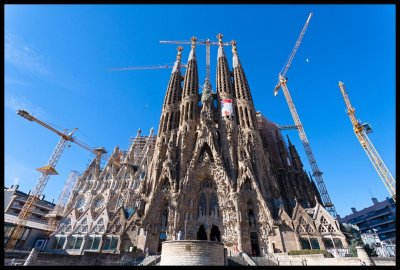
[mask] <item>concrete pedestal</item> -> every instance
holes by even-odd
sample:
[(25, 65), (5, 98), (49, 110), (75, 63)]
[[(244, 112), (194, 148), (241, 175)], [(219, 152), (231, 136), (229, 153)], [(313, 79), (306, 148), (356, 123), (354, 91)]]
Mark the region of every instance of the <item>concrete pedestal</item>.
[(216, 265), (224, 266), (224, 246), (222, 243), (218, 242), (202, 240), (178, 240), (176, 241), (164, 241), (162, 244), (161, 258), (160, 265), (203, 265), (207, 266)]

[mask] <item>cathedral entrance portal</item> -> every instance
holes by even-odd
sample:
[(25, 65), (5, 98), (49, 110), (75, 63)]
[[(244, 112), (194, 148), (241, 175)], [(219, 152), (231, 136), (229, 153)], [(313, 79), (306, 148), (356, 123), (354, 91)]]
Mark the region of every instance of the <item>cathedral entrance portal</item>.
[(251, 244), (252, 254), (254, 256), (260, 256), (260, 251), (258, 239), (258, 236), (256, 232), (251, 232), (250, 235)]
[(210, 241), (216, 241), (221, 242), (220, 236), (220, 232), (217, 226), (213, 225), (210, 233)]
[(208, 240), (207, 238), (207, 234), (205, 229), (204, 226), (205, 225), (200, 225), (199, 229), (197, 233), (197, 240)]

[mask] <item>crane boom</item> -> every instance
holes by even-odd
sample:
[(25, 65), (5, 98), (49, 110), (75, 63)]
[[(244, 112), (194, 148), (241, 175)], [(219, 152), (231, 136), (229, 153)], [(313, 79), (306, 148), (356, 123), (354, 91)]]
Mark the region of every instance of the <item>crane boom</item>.
[[(109, 69), (110, 71), (123, 70), (149, 70), (158, 69), (173, 68), (174, 66), (175, 65), (166, 64), (164, 65), (157, 65), (139, 66), (134, 66), (119, 68), (113, 68)], [(182, 67), (187, 67), (187, 64), (181, 64)]]
[(396, 181), (393, 177), (380, 156), (379, 155), (372, 143), (368, 138), (367, 133), (371, 132), (368, 124), (361, 124), (356, 118), (355, 113), (355, 109), (352, 107), (343, 82), (339, 81), (338, 84), (344, 99), (347, 108), (347, 112), (349, 116), (351, 122), (356, 136), (374, 167), (382, 181), (387, 189), (392, 198), (396, 201)]
[[(77, 139), (72, 137), (73, 132), (69, 134), (63, 133), (55, 129), (49, 125), (38, 119), (33, 116), (26, 111), (22, 110), (18, 110), (17, 113), (19, 115), (30, 121), (33, 121), (43, 126), (52, 131), (64, 139), (68, 141), (74, 142), (74, 143), (91, 152), (96, 155), (100, 155), (106, 152), (104, 148), (93, 148), (85, 144)], [(76, 128), (75, 127), (74, 132), (78, 129)]]
[(279, 74), (278, 78), (278, 82), (274, 90), (275, 97), (281, 87), (283, 92), (296, 127), (299, 133), (299, 136), (305, 150), (308, 161), (313, 172), (313, 175), (318, 187), (319, 192), (322, 200), (323, 205), (331, 215), (335, 218), (337, 216), (335, 208), (330, 198), (322, 177), (322, 173), (319, 169), (308, 140), (302, 124), (299, 117), (292, 99), (288, 88), (286, 83), (287, 81), (286, 74), (290, 67), (294, 57), (300, 45), (304, 35), (308, 27), (312, 14), (310, 13), (306, 22), (286, 63), (283, 68)]
[(42, 173), (31, 195), (29, 195), (27, 200), (21, 210), (18, 216), (15, 228), (11, 234), (9, 239), (3, 248), (8, 249), (15, 248), (19, 237), (28, 221), (30, 215), (34, 209), (34, 205), (41, 195), (51, 175), (58, 174), (55, 168), (68, 141), (73, 142), (96, 155), (100, 159), (101, 155), (106, 152), (104, 148), (92, 148), (72, 137), (72, 135), (76, 132), (77, 128), (74, 128), (69, 134), (66, 129), (63, 133), (55, 129), (49, 125), (31, 115), (27, 112), (23, 110), (18, 110), (17, 114), (30, 121), (33, 121), (43, 126), (52, 131), (61, 137), (54, 150), (46, 166), (36, 169)]
[[(285, 77), (290, 67), (296, 53), (301, 43), (305, 33), (307, 29), (311, 18), (313, 14), (312, 12), (311, 12), (297, 40), (294, 47), (291, 52), (285, 64), (282, 68), (281, 72), (279, 74)], [(278, 78), (278, 81), (274, 90), (274, 95), (276, 96), (278, 93), (280, 81)]]

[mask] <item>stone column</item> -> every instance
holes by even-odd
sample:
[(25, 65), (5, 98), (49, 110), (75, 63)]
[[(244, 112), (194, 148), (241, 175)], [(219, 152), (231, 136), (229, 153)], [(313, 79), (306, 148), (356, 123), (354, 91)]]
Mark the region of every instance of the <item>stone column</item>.
[(240, 212), (239, 204), (238, 199), (239, 201), (238, 194), (235, 192), (234, 191), (232, 198), (233, 196), (233, 201), (235, 206), (236, 212), (236, 220), (237, 218), (236, 229), (237, 233), (238, 247), (239, 252), (243, 252), (242, 246), (241, 229), (240, 223), (241, 225)]
[(33, 265), (36, 261), (39, 250), (35, 248), (33, 248), (30, 253), (28, 257), (24, 263), (24, 267), (25, 266)]
[(370, 258), (363, 247), (361, 246), (356, 246), (357, 253), (358, 257), (361, 261), (365, 263), (365, 265), (369, 266), (374, 265), (371, 260)]

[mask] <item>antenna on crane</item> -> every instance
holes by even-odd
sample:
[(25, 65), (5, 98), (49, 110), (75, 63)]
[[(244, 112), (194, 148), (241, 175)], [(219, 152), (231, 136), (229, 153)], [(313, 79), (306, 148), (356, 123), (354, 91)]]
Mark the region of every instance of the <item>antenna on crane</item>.
[(81, 142), (72, 136), (78, 128), (75, 128), (69, 133), (67, 129), (62, 133), (51, 126), (34, 117), (26, 111), (22, 110), (18, 110), (17, 114), (30, 121), (33, 121), (52, 131), (61, 137), (54, 150), (46, 166), (36, 169), (42, 173), (35, 187), (22, 208), (17, 219), (16, 226), (10, 236), (9, 240), (5, 244), (4, 249), (11, 249), (15, 248), (18, 239), (32, 212), (34, 204), (40, 197), (51, 175), (55, 175), (58, 174), (55, 168), (68, 142), (73, 142), (96, 155), (100, 163), (101, 155), (107, 151), (103, 148), (92, 148)]
[(281, 87), (283, 92), (298, 131), (310, 165), (312, 169), (314, 177), (317, 183), (323, 204), (323, 205), (332, 216), (336, 218), (337, 214), (334, 206), (330, 199), (329, 195), (324, 183), (322, 176), (323, 173), (318, 169), (317, 163), (315, 159), (302, 124), (299, 117), (290, 94), (286, 83), (287, 81), (286, 75), (290, 67), (296, 53), (300, 45), (308, 26), (313, 13), (310, 13), (304, 26), (299, 36), (293, 49), (290, 54), (286, 63), (279, 74), (278, 82), (274, 90), (275, 97)]
[(356, 136), (366, 153), (368, 157), (372, 163), (379, 176), (387, 189), (392, 198), (396, 201), (396, 181), (393, 177), (375, 148), (372, 143), (369, 139), (367, 135), (368, 133), (372, 132), (372, 129), (368, 123), (362, 123), (356, 119), (355, 113), (355, 109), (352, 107), (343, 82), (339, 81), (338, 85), (340, 89), (344, 99), (347, 108), (347, 112), (349, 116), (351, 122)]

